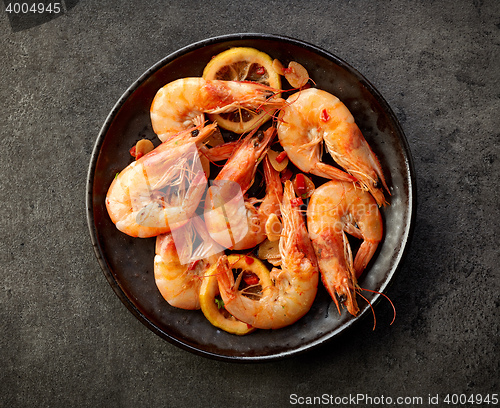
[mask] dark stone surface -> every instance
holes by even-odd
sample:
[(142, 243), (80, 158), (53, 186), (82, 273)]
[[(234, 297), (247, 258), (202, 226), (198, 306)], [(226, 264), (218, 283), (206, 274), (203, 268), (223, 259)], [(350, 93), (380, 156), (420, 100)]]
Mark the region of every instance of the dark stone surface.
[[(268, 1), (222, 2), (85, 2), (67, 1), (61, 16), (23, 25), (5, 14), (0, 20), (2, 58), (0, 62), (1, 134), (0, 190), (2, 194), (0, 261), (3, 269), (0, 290), (0, 405), (5, 407), (58, 406), (126, 407), (141, 406), (193, 407), (198, 406), (289, 406), (291, 393), (303, 396), (365, 394), (372, 397), (422, 397), (426, 405), (429, 396), (439, 394), (441, 402), (447, 393), (499, 394), (499, 262), (500, 90), (500, 5), (499, 1), (345, 2), (317, 1), (313, 3)], [(260, 32), (287, 35), (318, 45), (350, 63), (378, 88), (398, 116), (407, 136), (414, 157), (418, 189), (418, 211), (412, 245), (398, 277), (388, 292), (397, 309), (397, 319), (391, 327), (392, 309), (385, 301), (376, 306), (377, 328), (372, 332), (372, 321), (365, 319), (340, 338), (307, 354), (279, 362), (243, 365), (209, 360), (181, 350), (150, 332), (125, 308), (109, 286), (95, 258), (88, 233), (85, 206), (86, 177), (93, 144), (109, 111), (127, 87), (155, 62), (180, 47), (208, 37), (239, 32)]]

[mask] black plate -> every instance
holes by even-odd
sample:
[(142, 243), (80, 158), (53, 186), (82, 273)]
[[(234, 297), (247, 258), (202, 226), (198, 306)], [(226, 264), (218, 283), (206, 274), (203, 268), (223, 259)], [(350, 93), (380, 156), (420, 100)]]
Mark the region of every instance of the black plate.
[[(160, 61), (144, 73), (123, 95), (111, 111), (97, 139), (91, 160), (88, 176), (87, 205), (89, 229), (97, 258), (112, 288), (131, 312), (151, 330), (170, 342), (185, 349), (206, 356), (225, 360), (240, 361), (272, 360), (300, 353), (319, 345), (343, 332), (364, 315), (371, 312), (367, 303), (360, 303), (361, 311), (356, 319), (344, 311), (341, 316), (322, 287), (310, 312), (297, 323), (279, 330), (259, 330), (247, 336), (238, 337), (216, 329), (206, 320), (201, 311), (187, 311), (171, 307), (164, 301), (156, 287), (153, 274), (154, 239), (140, 239), (128, 237), (117, 230), (108, 216), (105, 206), (105, 196), (113, 177), (132, 161), (128, 150), (139, 138), (156, 139), (150, 124), (149, 111), (151, 102), (158, 89), (167, 83), (181, 77), (201, 76), (203, 69), (212, 56), (233, 46), (249, 46), (263, 51), (287, 65), (291, 59), (304, 65), (317, 86), (338, 96), (351, 111), (364, 135), (381, 162), (391, 190), (390, 206), (384, 209), (385, 235), (374, 260), (359, 282), (361, 287), (381, 292), (385, 290), (395, 275), (409, 242), (415, 211), (415, 185), (411, 156), (406, 139), (396, 117), (381, 95), (361, 74), (337, 57), (315, 46), (290, 38), (264, 34), (237, 34), (208, 39), (183, 48)], [(380, 295), (363, 292), (373, 304)]]

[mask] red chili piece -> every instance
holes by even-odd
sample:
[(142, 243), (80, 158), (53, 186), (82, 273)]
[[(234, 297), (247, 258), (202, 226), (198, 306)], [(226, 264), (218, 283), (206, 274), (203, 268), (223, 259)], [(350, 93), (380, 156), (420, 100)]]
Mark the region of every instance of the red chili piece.
[(306, 190), (305, 179), (304, 175), (302, 173), (298, 173), (300, 174), (297, 174), (296, 179), (297, 190), (298, 194), (302, 196), (304, 194), (306, 194)]
[(276, 160), (279, 164), (280, 163), (287, 157), (287, 153), (284, 151), (280, 153), (276, 156)]
[(321, 117), (320, 118), (323, 122), (327, 122), (330, 118), (330, 117), (326, 109), (323, 109), (321, 113)]
[(135, 158), (136, 156), (136, 146), (134, 145), (129, 151), (130, 155)]
[(295, 198), (291, 200), (290, 201), (291, 205), (295, 207), (297, 207), (303, 204), (303, 202), (302, 198), (298, 197), (299, 198)]
[(246, 284), (250, 286), (252, 285), (256, 285), (259, 283), (259, 279), (257, 275), (253, 273), (250, 272), (250, 273), (245, 272), (243, 279)]
[(254, 260), (253, 258), (249, 256), (245, 256), (245, 260), (248, 265), (249, 265), (253, 264)]
[(265, 70), (264, 67), (260, 66), (256, 69), (256, 73), (259, 75), (263, 75), (265, 74)]

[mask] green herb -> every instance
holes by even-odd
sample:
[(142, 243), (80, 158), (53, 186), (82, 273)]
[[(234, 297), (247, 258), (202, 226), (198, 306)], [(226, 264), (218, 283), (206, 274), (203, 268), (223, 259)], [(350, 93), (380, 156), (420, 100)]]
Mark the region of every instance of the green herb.
[(215, 301), (217, 305), (218, 309), (224, 308), (224, 301), (222, 299), (216, 298)]
[(118, 171), (115, 175), (115, 179), (117, 179), (120, 173)]

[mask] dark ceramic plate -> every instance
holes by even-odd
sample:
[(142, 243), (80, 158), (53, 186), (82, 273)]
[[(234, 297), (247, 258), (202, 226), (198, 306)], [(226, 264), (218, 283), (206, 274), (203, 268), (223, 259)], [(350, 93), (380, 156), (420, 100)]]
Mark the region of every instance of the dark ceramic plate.
[[(156, 139), (150, 124), (149, 111), (151, 102), (158, 89), (167, 83), (181, 77), (201, 76), (204, 67), (213, 56), (233, 46), (249, 46), (263, 51), (287, 65), (291, 59), (305, 66), (318, 87), (337, 95), (352, 112), (365, 137), (381, 161), (391, 191), (390, 206), (384, 209), (385, 235), (374, 260), (359, 282), (361, 287), (377, 291), (384, 292), (396, 273), (409, 242), (415, 211), (415, 186), (411, 156), (404, 134), (393, 112), (378, 91), (360, 74), (346, 63), (335, 56), (310, 44), (284, 37), (258, 34), (243, 34), (213, 38), (190, 45), (168, 56), (149, 69), (125, 92), (110, 113), (96, 141), (89, 169), (87, 207), (90, 232), (97, 258), (112, 288), (131, 312), (151, 330), (177, 346), (202, 355), (225, 360), (242, 361), (272, 360), (303, 352), (321, 344), (338, 335), (370, 311), (368, 304), (362, 302), (360, 315), (355, 318), (343, 312), (341, 317), (324, 289), (320, 288), (316, 301), (308, 314), (294, 325), (278, 330), (260, 330), (246, 336), (239, 337), (217, 330), (206, 320), (201, 311), (186, 311), (171, 307), (164, 301), (155, 285), (153, 269), (155, 239), (140, 239), (128, 237), (117, 230), (110, 220), (105, 207), (105, 196), (113, 177), (132, 161), (128, 150), (140, 138)], [(376, 302), (380, 295), (363, 292), (371, 303)]]

